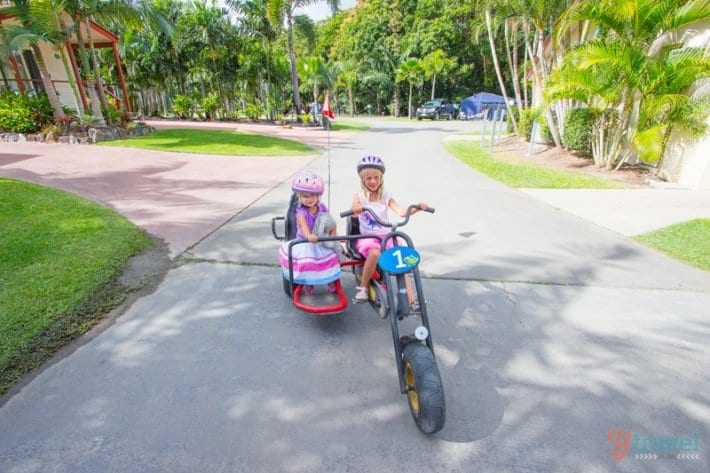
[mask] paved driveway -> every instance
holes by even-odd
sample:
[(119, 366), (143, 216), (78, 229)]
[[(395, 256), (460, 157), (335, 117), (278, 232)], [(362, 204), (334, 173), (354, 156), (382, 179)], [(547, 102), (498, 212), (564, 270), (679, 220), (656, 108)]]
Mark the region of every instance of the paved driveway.
[[(425, 286), (437, 356), (447, 396), (447, 425), (433, 437), (420, 435), (409, 416), (405, 398), (399, 393), (388, 327), (365, 306), (354, 306), (339, 316), (316, 318), (297, 312), (282, 294), (279, 270), (275, 267), (277, 242), (270, 237), (269, 218), (283, 212), (290, 192), (286, 183), (279, 184), (185, 253), (205, 262), (185, 264), (169, 272), (157, 292), (139, 300), (108, 329), (51, 366), (0, 407), (0, 471), (143, 472), (323, 471), (644, 472), (709, 471), (707, 444), (710, 432), (709, 339), (710, 276), (640, 247), (620, 234), (594, 225), (480, 176), (448, 156), (440, 145), (445, 135), (465, 129), (467, 123), (447, 122), (422, 123), (378, 122), (374, 129), (306, 163), (308, 168), (331, 176), (330, 207), (344, 210), (357, 186), (354, 164), (364, 153), (379, 153), (388, 161), (386, 184), (401, 203), (426, 200), (438, 213), (417, 215), (410, 228), (424, 259)], [(617, 434), (630, 443), (611, 444)], [(354, 282), (345, 276), (346, 289), (352, 291)]]

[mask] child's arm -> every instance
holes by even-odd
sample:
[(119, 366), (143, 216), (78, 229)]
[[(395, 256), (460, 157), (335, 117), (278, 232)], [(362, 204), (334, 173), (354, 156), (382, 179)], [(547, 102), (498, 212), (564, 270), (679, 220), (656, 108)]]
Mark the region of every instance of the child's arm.
[(361, 206), (359, 197), (358, 193), (355, 193), (354, 195), (351, 209), (355, 215), (359, 215), (362, 211), (362, 206)]
[(305, 237), (309, 242), (314, 243), (316, 242), (318, 237), (312, 233), (306, 221), (305, 216), (297, 214), (296, 219), (298, 227), (300, 231)]
[[(402, 207), (396, 202), (394, 198), (391, 198), (389, 204), (389, 208), (395, 212), (395, 213), (401, 217), (405, 217), (407, 209)], [(422, 210), (426, 210), (428, 207), (426, 203), (422, 202), (415, 204), (422, 208)], [(412, 215), (420, 210), (419, 209), (416, 208), (412, 209)]]

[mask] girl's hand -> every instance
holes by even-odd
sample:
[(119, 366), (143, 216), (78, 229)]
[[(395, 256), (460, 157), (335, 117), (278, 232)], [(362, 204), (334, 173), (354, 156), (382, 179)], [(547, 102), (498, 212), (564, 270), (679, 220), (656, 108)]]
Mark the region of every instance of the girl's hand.
[(314, 234), (310, 234), (307, 236), (307, 240), (312, 243), (316, 243), (318, 238), (318, 236)]
[(428, 207), (428, 205), (426, 203), (422, 202), (418, 203), (413, 205), (415, 205), (419, 207), (419, 208), (416, 207), (412, 209), (411, 215), (412, 214), (419, 212), (417, 211), (423, 210), (425, 211)]
[(354, 214), (355, 215), (359, 215), (362, 211), (362, 207), (359, 202), (353, 202), (352, 208), (351, 209)]

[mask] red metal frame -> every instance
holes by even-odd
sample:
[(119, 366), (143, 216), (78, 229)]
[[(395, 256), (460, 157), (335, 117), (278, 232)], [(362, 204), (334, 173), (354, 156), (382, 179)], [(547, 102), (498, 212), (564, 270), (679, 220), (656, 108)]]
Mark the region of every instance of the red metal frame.
[[(348, 303), (347, 299), (342, 288), (341, 279), (335, 280), (336, 289), (336, 293), (338, 297), (338, 303), (324, 306), (313, 306), (305, 304), (299, 300), (305, 285), (297, 285), (294, 290), (293, 295), (293, 305), (300, 310), (317, 315), (325, 315), (337, 313), (344, 311), (347, 307)], [(364, 265), (364, 260), (349, 260), (341, 263), (341, 267)], [(376, 280), (380, 280), (381, 276), (379, 272), (375, 270), (372, 277)]]
[(342, 288), (340, 278), (335, 281), (337, 295), (339, 300), (337, 304), (326, 305), (324, 306), (312, 306), (304, 304), (300, 300), (300, 296), (304, 287), (304, 285), (297, 286), (293, 295), (293, 305), (300, 310), (317, 315), (323, 315), (341, 312), (347, 307), (347, 299)]

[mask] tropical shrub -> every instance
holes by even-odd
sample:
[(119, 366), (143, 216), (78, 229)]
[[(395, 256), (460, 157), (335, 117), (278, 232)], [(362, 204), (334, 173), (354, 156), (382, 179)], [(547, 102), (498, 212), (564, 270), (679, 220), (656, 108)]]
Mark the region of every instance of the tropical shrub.
[(219, 98), (213, 94), (203, 98), (201, 102), (201, 109), (205, 116), (205, 119), (210, 120), (214, 117), (215, 113), (218, 109), (219, 105)]
[(565, 124), (562, 139), (564, 146), (570, 150), (589, 155), (591, 154), (591, 144), (594, 120), (595, 119), (593, 111), (588, 108), (577, 108), (568, 110), (565, 119)]
[(524, 138), (525, 140), (529, 141), (531, 138), (533, 127), (535, 121), (539, 115), (539, 110), (530, 108), (522, 110), (520, 114), (518, 124), (520, 137)]
[(176, 95), (173, 101), (172, 107), (173, 111), (178, 117), (183, 118), (191, 118), (193, 114), (195, 107), (195, 102), (192, 97), (181, 95)]
[(0, 92), (0, 131), (23, 133), (32, 133), (37, 131), (52, 121), (52, 110), (46, 97), (44, 94), (34, 97), (26, 97), (21, 94), (9, 91)]

